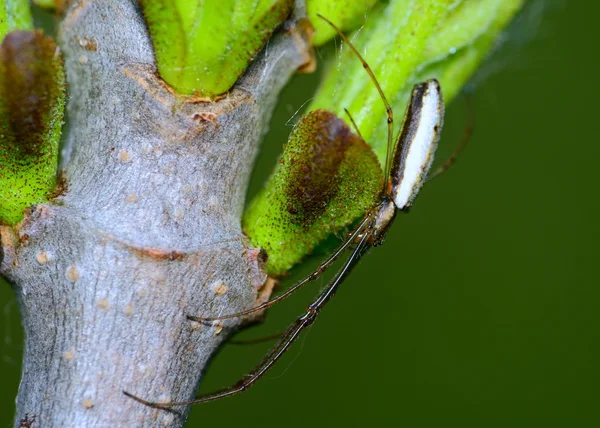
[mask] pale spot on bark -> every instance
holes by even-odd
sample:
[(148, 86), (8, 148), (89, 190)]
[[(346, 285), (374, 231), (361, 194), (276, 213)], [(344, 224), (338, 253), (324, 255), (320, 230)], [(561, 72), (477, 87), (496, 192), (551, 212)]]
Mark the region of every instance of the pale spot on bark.
[(108, 309), (109, 305), (109, 303), (107, 299), (101, 299), (98, 303), (98, 307), (105, 310)]
[(98, 47), (97, 43), (96, 41), (92, 39), (80, 38), (79, 41), (80, 46), (89, 51), (97, 51)]
[(222, 282), (221, 282), (217, 284), (216, 285), (214, 289), (215, 291), (215, 295), (220, 296), (224, 295), (227, 291), (228, 288), (226, 284)]
[(36, 259), (38, 262), (39, 263), (43, 265), (48, 263), (49, 261), (49, 257), (47, 253), (43, 251), (42, 251), (37, 254)]
[(73, 265), (67, 269), (66, 276), (69, 281), (73, 283), (74, 283), (79, 279), (80, 275), (79, 271), (75, 265)]
[(202, 326), (202, 323), (195, 321), (191, 321), (190, 325), (192, 330), (200, 330)]
[(123, 163), (127, 163), (131, 161), (131, 155), (128, 151), (124, 150), (125, 151), (121, 151), (119, 155), (119, 160)]
[(177, 207), (175, 210), (175, 216), (176, 220), (180, 221), (183, 220), (184, 216), (184, 212), (182, 208), (181, 207)]
[(66, 361), (70, 361), (74, 356), (74, 352), (71, 350), (69, 350), (64, 353), (63, 357)]

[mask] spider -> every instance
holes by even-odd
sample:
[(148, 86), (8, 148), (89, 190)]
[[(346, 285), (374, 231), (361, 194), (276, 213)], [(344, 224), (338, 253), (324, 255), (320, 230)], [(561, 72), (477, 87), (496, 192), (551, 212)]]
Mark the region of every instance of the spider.
[[(166, 403), (150, 402), (124, 391), (125, 395), (141, 403), (154, 408), (168, 408), (202, 403), (228, 397), (245, 391), (267, 372), (290, 347), (306, 327), (311, 325), (325, 305), (331, 299), (350, 272), (369, 249), (381, 245), (398, 211), (407, 212), (418, 194), (423, 183), (439, 175), (453, 164), (464, 147), (472, 132), (472, 124), (467, 127), (462, 139), (450, 158), (428, 177), (442, 129), (445, 109), (440, 85), (437, 80), (431, 79), (414, 86), (404, 119), (402, 128), (397, 138), (393, 142), (393, 111), (371, 68), (358, 51), (338, 27), (326, 18), (317, 15), (333, 28), (361, 62), (375, 86), (386, 109), (388, 130), (387, 137), (388, 141), (384, 180), (378, 203), (373, 206), (337, 250), (311, 274), (278, 296), (262, 304), (245, 311), (217, 317), (188, 317), (191, 321), (208, 322), (239, 317), (263, 310), (286, 298), (306, 284), (316, 279), (348, 249), (353, 247), (351, 254), (343, 266), (309, 306), (304, 314), (299, 317), (282, 333), (268, 338), (279, 337), (278, 341), (258, 365), (233, 386), (186, 401)], [(350, 113), (345, 110), (358, 135), (362, 137)]]

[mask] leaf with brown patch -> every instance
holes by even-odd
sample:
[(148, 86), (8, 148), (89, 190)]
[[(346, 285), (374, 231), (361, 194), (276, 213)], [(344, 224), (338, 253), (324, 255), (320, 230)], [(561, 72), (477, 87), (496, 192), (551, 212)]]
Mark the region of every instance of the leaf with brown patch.
[(65, 100), (65, 78), (59, 50), (51, 37), (46, 36), (40, 31), (14, 31), (6, 35), (0, 47), (0, 202), (0, 222), (15, 223), (21, 219), (24, 209), (34, 204), (47, 200), (47, 195), (56, 183), (58, 148), (61, 132)]
[(369, 146), (349, 129), (347, 125), (332, 113), (324, 110), (316, 110), (303, 117), (294, 130), (275, 171), (264, 190), (253, 200), (244, 216), (243, 226), (254, 246), (265, 249), (269, 257), (266, 267), (270, 275), (281, 275), (308, 254), (325, 238), (349, 225), (373, 205), (381, 188), (383, 176), (378, 161)]

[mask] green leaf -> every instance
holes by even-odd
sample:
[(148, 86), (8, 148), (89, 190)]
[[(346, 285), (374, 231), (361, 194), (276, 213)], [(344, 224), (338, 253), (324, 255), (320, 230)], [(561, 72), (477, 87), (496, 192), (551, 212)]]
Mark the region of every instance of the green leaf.
[(271, 36), (273, 32), (291, 13), (294, 0), (140, 0), (149, 30), (152, 36), (160, 76), (180, 94), (207, 97), (215, 97), (228, 91), (242, 74), (262, 47)]
[(344, 31), (351, 30), (363, 23), (370, 10), (379, 0), (307, 0), (307, 9), (308, 15), (315, 29), (315, 33), (312, 41), (314, 45), (318, 46), (323, 44), (332, 39), (336, 35), (336, 31), (316, 16), (319, 14), (326, 17)]
[(0, 0), (0, 42), (4, 37), (5, 35), (11, 31), (18, 29), (33, 29), (33, 23), (28, 0)]
[[(524, 0), (392, 0), (387, 4), (380, 4), (374, 8), (361, 31), (351, 39), (373, 70), (395, 113), (395, 133), (399, 131), (408, 99), (413, 85), (433, 76), (440, 81), (447, 105), (452, 100), (490, 52), (499, 34), (522, 5)], [(345, 47), (341, 58), (328, 64), (327, 74), (309, 110), (325, 108), (341, 116), (345, 107), (350, 111), (366, 141), (372, 146), (383, 165), (386, 156), (387, 130), (385, 109), (377, 92), (359, 60)]]
[(244, 215), (243, 227), (255, 246), (266, 250), (269, 258), (266, 264), (267, 272), (271, 275), (283, 274), (313, 250), (317, 244), (334, 232), (346, 226), (373, 205), (382, 187), (383, 174), (375, 156), (369, 146), (351, 131), (346, 124), (331, 113), (323, 110), (317, 110), (303, 117), (294, 130), (284, 151), (277, 167), (263, 191), (252, 202)]
[(57, 7), (56, 0), (33, 0), (33, 3), (40, 7), (48, 9), (54, 9)]
[(0, 222), (10, 224), (16, 223), (22, 219), (24, 209), (36, 203), (47, 201), (47, 195), (54, 188), (56, 181), (58, 150), (65, 104), (65, 78), (61, 59), (53, 39), (44, 35), (41, 31), (14, 31), (5, 36), (0, 48)]

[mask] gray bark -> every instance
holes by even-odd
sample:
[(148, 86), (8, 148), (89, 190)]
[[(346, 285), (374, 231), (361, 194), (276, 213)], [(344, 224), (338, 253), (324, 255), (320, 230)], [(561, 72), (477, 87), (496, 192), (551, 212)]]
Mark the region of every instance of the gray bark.
[(60, 44), (65, 57), (70, 97), (68, 112), (70, 124), (63, 154), (65, 191), (51, 203), (34, 206), (21, 224), (13, 228), (1, 227), (0, 271), (11, 280), (20, 301), (26, 338), (22, 381), (18, 392), (16, 425), (48, 427), (182, 426), (189, 409), (178, 409), (174, 412), (152, 409), (123, 396), (122, 389), (152, 401), (179, 401), (193, 398), (207, 361), (227, 335), (245, 320), (232, 320), (211, 327), (188, 321), (186, 315), (213, 315), (248, 309), (269, 295), (263, 288), (266, 278), (257, 249), (250, 248), (239, 226), (248, 180), (260, 140), (267, 127), (276, 96), (293, 72), (310, 58), (301, 30), (291, 18), (270, 42), (226, 98), (214, 103), (178, 100), (156, 76), (152, 45), (135, 0), (80, 1), (68, 13), (61, 27)]

